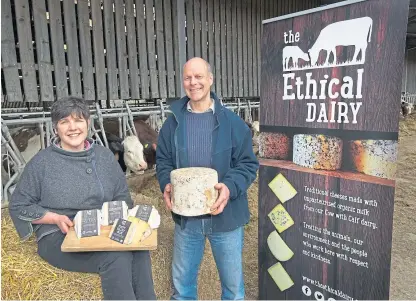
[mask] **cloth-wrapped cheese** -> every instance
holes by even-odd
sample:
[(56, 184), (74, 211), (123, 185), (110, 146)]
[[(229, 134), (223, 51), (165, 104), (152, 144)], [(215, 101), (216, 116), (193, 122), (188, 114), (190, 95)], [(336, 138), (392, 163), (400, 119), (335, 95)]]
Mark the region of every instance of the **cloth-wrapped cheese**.
[(128, 207), (125, 201), (111, 201), (109, 202), (105, 202), (102, 207), (102, 225), (112, 225), (115, 221), (117, 219), (126, 219), (127, 217), (128, 211)]
[(296, 134), (293, 139), (293, 162), (301, 166), (315, 169), (332, 170), (340, 169), (342, 161), (342, 152), (343, 144), (342, 140), (336, 137), (320, 135)]
[(77, 238), (87, 237), (94, 236), (99, 236), (101, 232), (100, 231), (101, 222), (102, 216), (100, 209), (94, 209), (92, 210), (86, 210), (78, 211), (74, 219), (74, 227)]
[(290, 151), (290, 147), (291, 143), (290, 139), (287, 135), (280, 133), (270, 133), (264, 132), (260, 133), (257, 139), (259, 144), (259, 156), (263, 158), (274, 159), (288, 159)]
[(355, 140), (348, 142), (348, 151), (354, 170), (365, 174), (388, 179), (395, 179), (396, 171), (397, 152), (398, 148), (398, 142), (394, 140)]
[(173, 170), (170, 175), (172, 187), (171, 197), (172, 203), (172, 211), (177, 214), (185, 216), (197, 216), (211, 213), (210, 207), (214, 204), (218, 196), (218, 192), (214, 187), (218, 182), (218, 174), (214, 169), (198, 167), (192, 167), (190, 168), (185, 168)]
[(128, 213), (129, 217), (133, 217), (137, 218), (146, 222), (150, 225), (151, 229), (156, 229), (159, 227), (161, 219), (160, 215), (155, 207), (151, 205), (143, 204), (139, 204), (132, 208)]

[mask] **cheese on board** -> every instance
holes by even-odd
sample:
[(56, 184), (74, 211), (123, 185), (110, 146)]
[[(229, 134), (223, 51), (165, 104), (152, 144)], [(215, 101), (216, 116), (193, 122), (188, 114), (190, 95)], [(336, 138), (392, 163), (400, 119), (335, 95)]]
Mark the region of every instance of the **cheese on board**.
[(152, 229), (156, 229), (159, 227), (161, 219), (160, 215), (156, 208), (154, 206), (145, 204), (139, 204), (134, 207), (130, 210), (129, 211), (128, 216), (131, 217), (135, 217), (144, 221), (148, 223)]
[(258, 135), (259, 152), (259, 156), (263, 158), (274, 159), (288, 159), (289, 157), (291, 143), (290, 138), (286, 135), (282, 133), (273, 133), (263, 132)]
[(341, 168), (343, 143), (341, 139), (335, 137), (320, 135), (296, 134), (293, 139), (293, 162), (301, 166), (315, 169), (332, 170), (337, 170)]
[(348, 151), (354, 170), (365, 174), (383, 178), (392, 179), (394, 180), (396, 175), (396, 165), (398, 149), (398, 142), (394, 140), (357, 140), (348, 142)]
[(101, 221), (102, 217), (100, 209), (93, 209), (91, 210), (86, 210), (78, 211), (74, 219), (74, 228), (77, 238), (96, 236), (100, 236), (100, 231)]
[(109, 234), (109, 238), (122, 244), (131, 244), (135, 235), (137, 229), (136, 228), (136, 224), (124, 219), (116, 219), (113, 225)]
[(284, 291), (293, 286), (294, 282), (293, 281), (284, 268), (281, 264), (282, 263), (276, 263), (275, 265), (271, 266), (268, 270), (268, 272), (280, 290), (280, 291)]
[(136, 228), (136, 234), (135, 239), (136, 239), (140, 242), (144, 240), (151, 235), (152, 231), (152, 229), (148, 223), (138, 218), (133, 216), (129, 216), (127, 220), (135, 224)]
[(218, 174), (214, 169), (198, 167), (192, 167), (190, 168), (185, 168), (173, 170), (170, 175), (172, 187), (171, 197), (172, 201), (172, 211), (177, 214), (185, 216), (197, 216), (211, 213), (210, 207), (217, 201), (218, 192), (214, 187), (218, 182)]
[(102, 207), (102, 225), (112, 225), (115, 221), (117, 219), (127, 219), (128, 207), (125, 201), (111, 201), (109, 202), (105, 202)]
[(295, 223), (289, 214), (285, 209), (282, 204), (278, 204), (268, 215), (268, 216), (278, 231), (280, 233), (281, 233), (287, 229)]
[(269, 187), (274, 193), (282, 203), (284, 203), (289, 200), (293, 198), (297, 193), (297, 192), (284, 176), (280, 173), (268, 184)]
[(282, 262), (287, 261), (292, 258), (294, 254), (292, 250), (291, 250), (280, 236), (276, 231), (272, 231), (269, 235), (267, 239), (267, 243), (269, 248), (271, 252), (277, 260)]

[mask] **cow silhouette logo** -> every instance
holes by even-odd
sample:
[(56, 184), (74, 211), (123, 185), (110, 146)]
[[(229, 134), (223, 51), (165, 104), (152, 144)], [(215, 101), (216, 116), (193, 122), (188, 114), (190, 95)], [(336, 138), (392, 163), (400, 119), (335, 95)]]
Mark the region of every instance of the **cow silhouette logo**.
[[(297, 46), (287, 46), (283, 48), (282, 57), (283, 67), (283, 71), (311, 69), (364, 64), (366, 56), (366, 52), (368, 44), (371, 40), (373, 21), (369, 16), (359, 18), (341, 21), (329, 24), (322, 29), (312, 47), (306, 53)], [(336, 48), (340, 46), (345, 47), (350, 47), (354, 46), (354, 53), (352, 58), (342, 61), (337, 57)], [(322, 65), (317, 62), (322, 51), (326, 51), (326, 56), (325, 61)], [(303, 64), (300, 68), (298, 61), (300, 58), (309, 63)], [(289, 68), (289, 62), (292, 58), (292, 64)], [(361, 54), (359, 59), (359, 54)], [(332, 60), (330, 59), (332, 55)]]

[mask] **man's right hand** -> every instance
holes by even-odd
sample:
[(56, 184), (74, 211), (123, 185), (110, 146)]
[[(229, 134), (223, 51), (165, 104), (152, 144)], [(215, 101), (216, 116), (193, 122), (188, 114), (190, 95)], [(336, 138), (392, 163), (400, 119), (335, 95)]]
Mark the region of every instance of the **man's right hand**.
[(172, 210), (172, 206), (171, 195), (172, 185), (170, 183), (165, 186), (164, 192), (163, 194), (165, 203), (168, 210)]
[(73, 222), (65, 215), (61, 215), (56, 213), (51, 212), (47, 212), (43, 217), (37, 220), (32, 221), (33, 224), (55, 224), (60, 228), (61, 232), (65, 234), (68, 232), (69, 228), (73, 226)]

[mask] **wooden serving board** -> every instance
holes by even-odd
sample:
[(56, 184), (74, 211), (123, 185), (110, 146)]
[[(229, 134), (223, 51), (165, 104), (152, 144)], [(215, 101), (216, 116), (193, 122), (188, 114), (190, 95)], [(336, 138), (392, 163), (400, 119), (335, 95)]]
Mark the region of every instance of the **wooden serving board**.
[(79, 239), (77, 237), (75, 231), (73, 227), (71, 227), (64, 240), (61, 246), (61, 252), (77, 252), (100, 251), (122, 251), (145, 250), (157, 250), (157, 229), (153, 230), (150, 236), (141, 242), (137, 242), (139, 233), (137, 232), (134, 239), (132, 243), (127, 245), (119, 243), (113, 240), (108, 237), (112, 226), (101, 226), (101, 231), (100, 236), (86, 237)]

